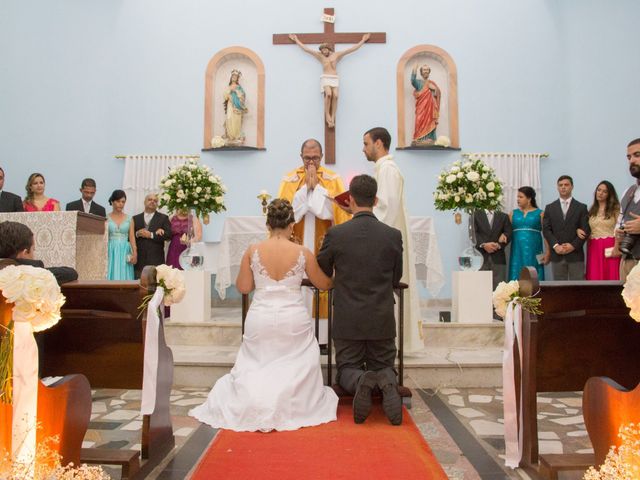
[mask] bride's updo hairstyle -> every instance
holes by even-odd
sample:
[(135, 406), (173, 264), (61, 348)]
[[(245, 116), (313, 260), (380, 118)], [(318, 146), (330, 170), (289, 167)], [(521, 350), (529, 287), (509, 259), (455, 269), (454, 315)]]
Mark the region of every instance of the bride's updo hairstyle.
[(271, 229), (285, 229), (292, 223), (294, 223), (294, 213), (290, 202), (284, 199), (276, 198), (270, 202), (267, 208), (267, 213), (266, 224)]

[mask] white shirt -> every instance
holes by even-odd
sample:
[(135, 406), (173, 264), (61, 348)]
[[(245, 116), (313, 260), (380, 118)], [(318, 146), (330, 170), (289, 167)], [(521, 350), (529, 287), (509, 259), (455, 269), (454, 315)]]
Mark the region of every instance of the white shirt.
[(83, 208), (85, 213), (90, 213), (90, 209), (92, 201), (87, 202), (83, 199), (82, 198)]
[(150, 213), (144, 212), (143, 216), (144, 218), (145, 228), (149, 229), (149, 225), (151, 220), (155, 214), (155, 212)]

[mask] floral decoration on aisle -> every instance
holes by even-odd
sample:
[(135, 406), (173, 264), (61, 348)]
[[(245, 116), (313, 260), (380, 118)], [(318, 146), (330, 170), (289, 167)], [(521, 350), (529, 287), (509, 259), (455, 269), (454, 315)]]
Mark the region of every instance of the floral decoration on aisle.
[[(157, 285), (164, 289), (163, 304), (169, 306), (175, 303), (180, 303), (183, 299), (186, 292), (184, 271), (177, 269), (165, 264), (156, 266), (156, 277)], [(153, 293), (143, 297), (143, 301), (139, 307), (141, 316), (145, 308), (153, 296)]]
[(11, 265), (0, 270), (0, 290), (7, 302), (13, 304), (13, 319), (8, 326), (2, 326), (2, 338), (0, 342), (0, 401), (7, 403), (12, 403), (13, 340), (13, 328), (14, 322), (29, 322), (34, 332), (39, 332), (47, 329), (56, 324), (61, 317), (60, 310), (65, 300), (53, 274), (46, 269), (23, 265), (17, 266)]
[(434, 196), (434, 203), (437, 210), (445, 211), (450, 210), (461, 210), (471, 214), (476, 209), (497, 210), (501, 207), (503, 187), (502, 183), (496, 176), (494, 170), (478, 159), (470, 159), (464, 162), (456, 161), (449, 168), (442, 171), (438, 178), (438, 182)]
[(224, 202), (224, 196), (226, 192), (226, 187), (219, 176), (214, 174), (211, 168), (205, 165), (201, 165), (196, 159), (189, 159), (184, 164), (171, 168), (168, 174), (160, 180), (160, 188), (162, 192), (160, 196), (159, 208), (165, 207), (172, 212), (179, 210), (189, 210), (193, 209), (198, 217), (207, 217), (210, 212), (217, 213), (226, 209)]
[(521, 305), (523, 309), (533, 314), (539, 315), (543, 313), (541, 309), (541, 299), (527, 296), (527, 297), (520, 296), (520, 289), (518, 280), (514, 280), (509, 282), (500, 282), (493, 293), (493, 304), (496, 314), (503, 318), (505, 318), (508, 305), (512, 300)]
[(597, 470), (593, 467), (589, 468), (582, 479), (587, 480), (630, 480), (640, 478), (640, 426), (632, 423), (620, 427), (618, 435), (621, 439), (621, 445), (618, 447), (612, 446), (609, 451), (604, 462)]

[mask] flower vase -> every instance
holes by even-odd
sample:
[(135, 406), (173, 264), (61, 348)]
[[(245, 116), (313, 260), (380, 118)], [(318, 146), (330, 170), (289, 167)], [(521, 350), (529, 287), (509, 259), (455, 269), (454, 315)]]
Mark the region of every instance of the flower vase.
[(458, 265), (462, 271), (478, 271), (481, 267), (483, 263), (483, 256), (476, 248), (476, 237), (474, 217), (474, 212), (470, 212), (468, 220), (468, 227), (467, 236), (468, 240), (466, 246), (458, 257)]
[(194, 223), (197, 216), (195, 209), (190, 209), (189, 211), (187, 223), (187, 248), (179, 255), (179, 263), (183, 270), (202, 270), (204, 267), (204, 256), (202, 243), (194, 241), (195, 235), (195, 230)]

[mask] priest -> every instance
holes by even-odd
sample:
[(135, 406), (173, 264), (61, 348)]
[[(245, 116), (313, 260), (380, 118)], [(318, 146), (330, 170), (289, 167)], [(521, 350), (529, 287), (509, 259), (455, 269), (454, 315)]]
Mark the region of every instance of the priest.
[[(326, 231), (333, 225), (343, 223), (350, 219), (350, 215), (333, 202), (332, 198), (345, 191), (342, 180), (338, 174), (322, 166), (323, 151), (320, 142), (315, 139), (308, 139), (303, 142), (300, 155), (303, 165), (286, 174), (280, 185), (278, 197), (289, 200), (292, 204), (296, 222), (293, 229), (294, 240), (304, 245), (316, 254), (319, 252)], [(321, 296), (320, 317), (325, 320), (327, 316), (327, 302), (326, 295)], [(321, 344), (327, 344), (326, 320), (321, 323), (319, 339)], [(311, 292), (305, 288), (309, 311), (313, 316)]]
[(408, 284), (410, 288), (405, 292), (404, 313), (404, 347), (407, 354), (425, 349), (422, 332), (422, 322), (415, 270), (415, 254), (409, 224), (409, 216), (406, 207), (404, 178), (393, 158), (389, 153), (391, 137), (388, 131), (380, 126), (367, 131), (363, 138), (363, 151), (368, 161), (375, 162), (375, 176), (378, 186), (377, 196), (378, 202), (373, 211), (376, 218), (384, 223), (401, 231), (403, 243), (403, 276), (401, 281)]

